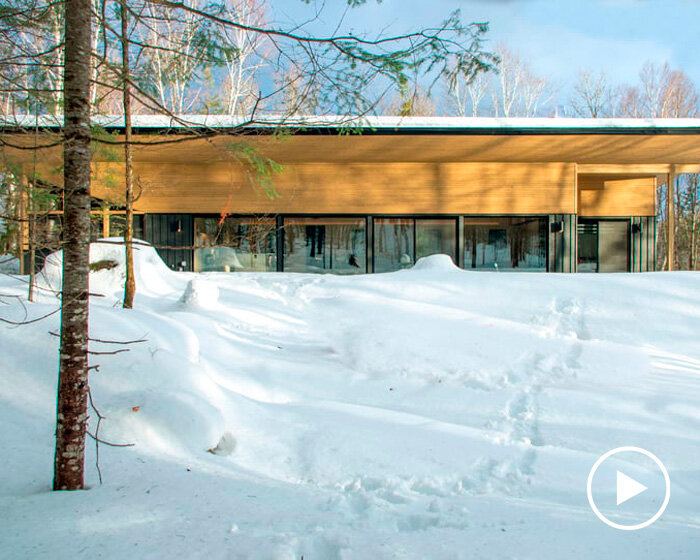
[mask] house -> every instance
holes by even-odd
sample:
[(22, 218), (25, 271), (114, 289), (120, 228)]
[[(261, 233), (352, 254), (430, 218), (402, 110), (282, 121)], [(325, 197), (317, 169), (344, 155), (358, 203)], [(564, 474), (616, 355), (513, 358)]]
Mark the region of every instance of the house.
[[(183, 116), (181, 120), (158, 116), (134, 116), (134, 173), (136, 180), (136, 236), (156, 245), (165, 262), (177, 270), (329, 272), (343, 274), (392, 271), (411, 266), (418, 258), (435, 253), (449, 254), (459, 267), (478, 270), (576, 272), (640, 272), (655, 270), (658, 204), (656, 186), (674, 181), (677, 174), (700, 171), (700, 119), (507, 119), (435, 117), (370, 117), (351, 125), (335, 117), (309, 117), (280, 128), (266, 122), (247, 123), (230, 116)], [(119, 201), (123, 187), (123, 161), (118, 161), (121, 147), (101, 147), (94, 154), (92, 192), (95, 199), (96, 236), (118, 234), (124, 213)], [(41, 151), (42, 184), (60, 185), (60, 150), (49, 148)], [(28, 144), (32, 136), (30, 123), (5, 126), (1, 135)], [(123, 119), (106, 117), (96, 120), (116, 141), (123, 130)], [(27, 182), (33, 175), (29, 156), (17, 153)], [(42, 135), (56, 134), (56, 126), (43, 122)], [(49, 213), (60, 222), (59, 207)]]

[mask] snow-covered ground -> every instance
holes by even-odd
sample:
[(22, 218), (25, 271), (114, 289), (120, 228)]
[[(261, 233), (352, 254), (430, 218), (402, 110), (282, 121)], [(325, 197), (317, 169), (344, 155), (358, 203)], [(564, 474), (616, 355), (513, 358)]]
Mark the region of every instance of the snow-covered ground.
[[(93, 356), (92, 394), (103, 416), (100, 437), (134, 447), (98, 449), (104, 484), (98, 482), (93, 441), (88, 446), (88, 492), (50, 492), (57, 360), (58, 315), (25, 326), (0, 325), (0, 558), (278, 558), (282, 559), (485, 558), (553, 559), (568, 558), (700, 558), (700, 275), (691, 273), (616, 275), (553, 275), (461, 272), (442, 256), (421, 260), (413, 269), (389, 274), (349, 277), (282, 274), (173, 273), (149, 247), (138, 249), (136, 309), (120, 309), (123, 267), (91, 273), (91, 310), (91, 336), (102, 341), (145, 339), (121, 354)], [(621, 445), (646, 447), (665, 462), (672, 481), (672, 498), (662, 518), (644, 531), (622, 532), (604, 525), (589, 508), (585, 488), (589, 469), (602, 453)], [(23, 302), (27, 279), (0, 275), (0, 317), (17, 321), (55, 311), (60, 262), (56, 254), (49, 259), (38, 304)], [(120, 245), (93, 245), (93, 260), (122, 259)], [(92, 351), (113, 351), (123, 346), (95, 341)], [(635, 464), (626, 464), (626, 473), (635, 475)]]

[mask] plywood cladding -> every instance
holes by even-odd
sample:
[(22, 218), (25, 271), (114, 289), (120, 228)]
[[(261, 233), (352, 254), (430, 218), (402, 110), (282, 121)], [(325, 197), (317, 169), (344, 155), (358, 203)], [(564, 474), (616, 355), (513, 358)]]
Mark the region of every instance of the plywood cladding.
[(655, 204), (656, 176), (644, 177), (628, 176), (618, 177), (607, 175), (580, 175), (578, 180), (579, 198), (579, 212), (580, 216), (599, 217), (632, 216), (650, 216), (655, 214)]
[[(142, 192), (136, 204), (137, 211), (147, 212), (218, 213), (311, 213), (434, 214), (451, 213), (536, 214), (571, 213), (576, 210), (575, 165), (570, 163), (529, 164), (525, 163), (357, 163), (349, 164), (311, 163), (285, 166), (285, 171), (273, 178), (277, 197), (271, 198), (236, 165), (225, 163), (196, 164), (188, 163), (140, 163), (135, 165), (135, 176)], [(114, 190), (109, 180), (99, 181), (114, 175), (114, 164), (95, 164), (93, 195), (114, 199)]]
[[(260, 153), (280, 162), (288, 164), (313, 161), (330, 163), (383, 162), (573, 162), (584, 164), (693, 164), (696, 170), (700, 157), (700, 142), (697, 135), (599, 135), (593, 134), (519, 135), (336, 135), (323, 134), (288, 137), (252, 136), (244, 137), (219, 136), (214, 138), (138, 147), (135, 151), (135, 159), (146, 162), (171, 162), (186, 161), (207, 162), (228, 160), (242, 142), (257, 149)], [(169, 138), (141, 136), (139, 140), (145, 142), (163, 141)]]
[[(204, 163), (229, 161), (242, 146), (256, 149), (259, 153), (283, 164), (322, 162), (326, 163), (431, 162), (570, 162), (591, 167), (580, 172), (587, 173), (619, 173), (622, 166), (635, 165), (645, 166), (645, 172), (668, 173), (670, 163), (680, 166), (676, 172), (697, 172), (700, 161), (700, 135), (690, 134), (563, 134), (539, 134), (466, 135), (453, 134), (431, 135), (393, 135), (389, 134), (341, 135), (327, 134), (288, 136), (233, 136), (221, 135), (209, 138), (160, 135), (139, 135), (135, 137), (134, 160), (147, 163), (166, 163), (189, 162)], [(123, 157), (121, 144), (101, 145), (94, 155), (94, 161), (118, 161)], [(61, 145), (40, 151), (42, 161), (50, 160), (59, 166), (62, 155)], [(35, 140), (32, 135), (0, 135), (0, 140), (6, 139), (12, 144), (31, 146)], [(5, 147), (4, 155), (32, 163), (32, 150), (15, 150)], [(56, 137), (48, 135), (44, 141), (48, 145), (55, 143)], [(114, 136), (111, 141), (121, 141), (124, 137)], [(618, 166), (606, 170), (602, 166)]]

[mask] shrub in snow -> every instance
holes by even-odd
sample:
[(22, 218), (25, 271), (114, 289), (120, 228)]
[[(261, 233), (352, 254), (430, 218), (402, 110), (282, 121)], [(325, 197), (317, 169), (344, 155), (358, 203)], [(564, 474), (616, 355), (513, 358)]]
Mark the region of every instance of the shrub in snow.
[(217, 305), (219, 297), (219, 292), (217, 286), (201, 278), (196, 278), (189, 281), (180, 300), (183, 305), (187, 307), (198, 308), (211, 308)]
[(117, 267), (120, 264), (114, 260), (107, 259), (101, 260), (89, 263), (90, 272), (96, 272), (102, 270), (110, 270)]

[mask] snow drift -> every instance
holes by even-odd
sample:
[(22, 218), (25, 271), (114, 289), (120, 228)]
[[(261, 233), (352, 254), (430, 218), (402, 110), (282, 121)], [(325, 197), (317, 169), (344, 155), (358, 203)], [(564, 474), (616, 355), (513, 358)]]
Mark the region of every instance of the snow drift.
[[(176, 273), (169, 270), (149, 245), (135, 251), (137, 294), (134, 310), (120, 309), (124, 278), (123, 247), (117, 239), (92, 245), (91, 262), (113, 260), (118, 266), (91, 272), (91, 334), (94, 351), (126, 348), (108, 341), (135, 341), (125, 353), (93, 355), (92, 393), (102, 416), (100, 437), (134, 447), (99, 449), (104, 485), (98, 487), (93, 444), (88, 447), (89, 492), (57, 495), (49, 493), (57, 345), (58, 316), (20, 327), (0, 326), (0, 391), (2, 423), (0, 442), (7, 455), (1, 469), (0, 503), (7, 514), (1, 532), (5, 550), (15, 557), (69, 557), (68, 540), (90, 556), (277, 558), (506, 558), (692, 557), (698, 554), (697, 449), (700, 442), (700, 275), (692, 273), (591, 276), (475, 273), (458, 270), (445, 255), (420, 260), (413, 269), (388, 274), (348, 277), (293, 274)], [(589, 511), (585, 496), (585, 476), (598, 455), (618, 445), (640, 445), (663, 457), (674, 484), (672, 505), (662, 519), (635, 540), (607, 529)], [(14, 321), (42, 316), (56, 309), (61, 254), (47, 258), (37, 304), (19, 303), (25, 285), (11, 277), (0, 280), (0, 316)]]

